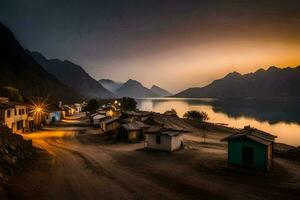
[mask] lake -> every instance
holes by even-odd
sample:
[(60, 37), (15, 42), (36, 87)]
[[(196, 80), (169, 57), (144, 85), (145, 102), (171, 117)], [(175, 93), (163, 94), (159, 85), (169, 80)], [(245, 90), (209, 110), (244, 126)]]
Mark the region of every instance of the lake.
[(185, 112), (191, 110), (195, 110), (207, 112), (209, 116), (209, 122), (226, 124), (230, 127), (238, 128), (242, 128), (247, 125), (254, 127), (278, 136), (275, 142), (279, 142), (295, 146), (300, 146), (300, 99), (295, 98), (289, 99), (259, 99), (227, 100), (211, 99), (199, 98), (195, 99), (187, 98), (147, 98), (143, 99), (137, 99), (138, 104), (138, 108), (142, 110), (158, 112), (162, 113), (169, 109), (174, 108), (181, 118)]

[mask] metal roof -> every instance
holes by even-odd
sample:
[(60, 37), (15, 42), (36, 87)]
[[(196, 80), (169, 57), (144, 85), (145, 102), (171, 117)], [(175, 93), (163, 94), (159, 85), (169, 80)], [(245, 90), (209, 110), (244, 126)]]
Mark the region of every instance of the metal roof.
[(238, 133), (231, 135), (221, 140), (222, 141), (227, 141), (236, 139), (240, 139), (242, 140), (247, 139), (260, 143), (264, 145), (269, 145), (274, 141), (277, 136), (273, 135), (257, 129), (246, 126), (248, 127), (246, 127), (238, 132)]

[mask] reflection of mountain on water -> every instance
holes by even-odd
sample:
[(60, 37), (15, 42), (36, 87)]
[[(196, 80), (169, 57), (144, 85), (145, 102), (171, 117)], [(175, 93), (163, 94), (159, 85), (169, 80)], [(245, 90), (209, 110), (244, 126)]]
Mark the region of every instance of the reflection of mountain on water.
[(240, 117), (248, 117), (256, 119), (258, 121), (266, 121), (271, 124), (280, 123), (278, 122), (296, 123), (300, 124), (300, 99), (296, 98), (294, 99), (248, 99), (240, 100), (242, 99), (236, 100), (216, 100), (211, 103), (213, 111), (216, 112), (221, 112), (231, 117), (237, 118)]

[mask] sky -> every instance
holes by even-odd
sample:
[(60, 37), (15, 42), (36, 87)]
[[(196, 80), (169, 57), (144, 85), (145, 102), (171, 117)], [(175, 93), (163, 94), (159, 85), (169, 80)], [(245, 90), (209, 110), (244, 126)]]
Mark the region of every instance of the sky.
[(156, 84), (174, 93), (190, 87), (199, 87), (204, 86), (214, 80), (220, 78), (233, 71), (244, 73), (253, 72), (260, 68), (266, 69), (270, 66), (287, 67), (300, 66), (300, 0), (267, 0), (263, 1), (247, 0), (113, 0), (0, 0), (0, 21), (11, 29), (24, 48), (41, 53), (48, 58), (58, 58), (62, 60), (69, 60), (81, 66), (95, 79), (107, 78), (119, 81), (126, 81), (131, 78), (139, 81), (148, 87)]

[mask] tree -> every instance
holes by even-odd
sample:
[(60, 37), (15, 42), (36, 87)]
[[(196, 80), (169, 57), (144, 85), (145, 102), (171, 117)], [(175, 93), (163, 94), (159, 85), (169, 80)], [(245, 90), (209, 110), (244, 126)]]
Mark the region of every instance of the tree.
[(183, 116), (184, 118), (193, 120), (202, 121), (207, 121), (209, 118), (207, 113), (206, 112), (202, 112), (194, 110), (190, 111), (187, 111)]
[(176, 110), (172, 108), (171, 110), (168, 110), (163, 113), (166, 115), (178, 117)]
[(124, 111), (129, 111), (136, 110), (137, 102), (136, 103), (135, 99), (128, 97), (123, 97), (121, 101), (121, 109)]
[(19, 102), (23, 102), (23, 97), (18, 89), (17, 89), (13, 87), (8, 86), (0, 88), (0, 96), (9, 98), (10, 101)]
[(85, 107), (85, 111), (90, 113), (94, 113), (98, 110), (99, 106), (99, 103), (97, 99), (91, 99), (90, 101), (89, 99), (87, 106)]

